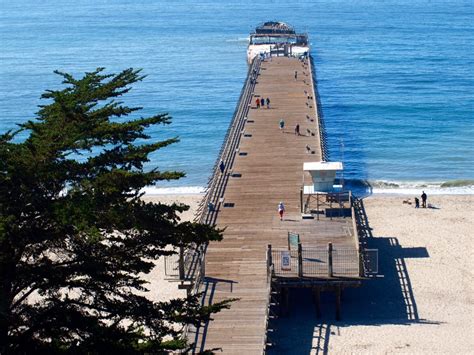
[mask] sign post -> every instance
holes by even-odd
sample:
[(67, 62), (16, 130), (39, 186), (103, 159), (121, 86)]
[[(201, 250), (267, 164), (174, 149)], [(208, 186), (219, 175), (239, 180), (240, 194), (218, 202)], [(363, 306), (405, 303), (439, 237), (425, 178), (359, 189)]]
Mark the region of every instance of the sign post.
[(288, 232), (288, 250), (294, 249), (298, 247), (298, 245), (300, 242), (299, 234), (294, 233), (292, 232)]
[(281, 251), (281, 270), (284, 271), (291, 271), (291, 256), (289, 251)]

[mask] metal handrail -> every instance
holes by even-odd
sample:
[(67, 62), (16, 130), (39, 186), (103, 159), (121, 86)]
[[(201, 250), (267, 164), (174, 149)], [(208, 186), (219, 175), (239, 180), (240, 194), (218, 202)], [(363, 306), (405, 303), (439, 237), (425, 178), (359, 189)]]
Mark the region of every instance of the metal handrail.
[(327, 146), (326, 134), (325, 130), (324, 119), (318, 89), (316, 72), (314, 68), (312, 56), (309, 56), (310, 60), (309, 61), (309, 68), (312, 75), (311, 78), (313, 86), (314, 94), (313, 98), (314, 106), (316, 109), (318, 127), (318, 133), (320, 144), (321, 156), (322, 160), (327, 161), (329, 160), (329, 154)]
[[(253, 90), (255, 86), (255, 82), (252, 77), (253, 71), (258, 75), (261, 62), (259, 58), (255, 58), (249, 68), (246, 82), (241, 91), (239, 102), (234, 112), (234, 116), (228, 129), (221, 148), (213, 168), (213, 174), (208, 186), (208, 190), (201, 203), (201, 213), (196, 216), (196, 221), (208, 224), (213, 224), (215, 211), (210, 211), (207, 207), (210, 201), (215, 206), (217, 211), (219, 199), (223, 192), (223, 188), (227, 182), (228, 176), (228, 172), (231, 168), (236, 154), (235, 149), (238, 145), (240, 141), (241, 132), (245, 122), (244, 118), (247, 116), (252, 97)], [(224, 173), (220, 173), (218, 164), (222, 160), (225, 164), (225, 168)]]
[(264, 354), (266, 353), (266, 349), (268, 338), (268, 328), (270, 311), (271, 303), (271, 294), (272, 288), (271, 286), (272, 282), (273, 268), (273, 264), (269, 265), (267, 265), (267, 290), (268, 296), (266, 301), (265, 312), (265, 333), (263, 341), (262, 353)]
[[(233, 117), (225, 135), (224, 140), (213, 168), (213, 173), (208, 182), (205, 195), (198, 207), (194, 221), (201, 223), (212, 225), (214, 224), (216, 215), (218, 208), (218, 202), (224, 191), (229, 176), (228, 172), (231, 170), (236, 153), (236, 148), (240, 142), (242, 128), (245, 123), (245, 118), (248, 114), (249, 108), (256, 82), (252, 74), (258, 75), (260, 69), (261, 61), (259, 58), (255, 58), (249, 67), (246, 81), (241, 91), (238, 103), (234, 112)], [(198, 293), (200, 287), (205, 275), (205, 256), (208, 244), (204, 244), (199, 248), (201, 267), (195, 277), (193, 288), (190, 290), (190, 294), (194, 295)], [(187, 338), (189, 330), (189, 325), (186, 325), (183, 330), (183, 339)], [(222, 160), (225, 164), (225, 169), (222, 174), (219, 170), (219, 162)], [(215, 211), (210, 211), (208, 208), (209, 201), (213, 203), (215, 207)]]

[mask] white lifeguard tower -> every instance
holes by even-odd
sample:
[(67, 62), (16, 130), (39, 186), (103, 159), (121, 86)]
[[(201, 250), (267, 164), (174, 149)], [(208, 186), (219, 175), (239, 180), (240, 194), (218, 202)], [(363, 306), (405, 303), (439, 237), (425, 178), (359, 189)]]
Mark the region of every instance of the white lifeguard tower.
[[(342, 162), (331, 162), (321, 161), (319, 162), (308, 162), (304, 163), (303, 168), (304, 175), (303, 176), (304, 193), (307, 194), (335, 192), (342, 190), (342, 185), (335, 185), (336, 173), (343, 170), (343, 166)], [(305, 173), (310, 173), (312, 180), (312, 185), (306, 185), (304, 179)]]
[[(334, 202), (339, 208), (343, 208), (343, 204), (347, 199), (347, 194), (343, 192), (343, 188), (342, 184), (336, 184), (336, 177), (337, 173), (343, 171), (343, 162), (332, 162), (320, 161), (318, 162), (306, 162), (303, 166), (303, 187), (301, 190), (301, 212), (303, 218), (312, 218), (313, 214), (317, 215), (319, 220), (319, 214), (324, 212), (320, 209), (323, 208), (327, 211), (326, 206), (332, 209)], [(311, 175), (311, 184), (308, 180), (308, 175)]]

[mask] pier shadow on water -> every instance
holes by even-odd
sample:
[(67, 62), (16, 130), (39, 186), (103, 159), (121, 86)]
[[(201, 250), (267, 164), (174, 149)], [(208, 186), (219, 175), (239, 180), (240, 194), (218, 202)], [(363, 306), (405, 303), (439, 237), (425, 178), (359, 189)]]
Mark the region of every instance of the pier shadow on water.
[(419, 315), (415, 297), (405, 260), (409, 258), (429, 258), (427, 248), (404, 248), (398, 241), (396, 237), (373, 237), (364, 208), (362, 200), (357, 200), (357, 217), (360, 228), (361, 240), (365, 248), (379, 249), (379, 275), (363, 282), (361, 288), (349, 288), (344, 290), (342, 297), (342, 321), (336, 321), (335, 313), (336, 307), (334, 293), (324, 291), (321, 295), (321, 303), (322, 317), (318, 319), (312, 297), (311, 289), (290, 289), (288, 315), (280, 316), (270, 322), (269, 341), (274, 345), (268, 348), (268, 354), (328, 354), (331, 337), (339, 334), (340, 328), (360, 325), (369, 326), (379, 326), (393, 324), (408, 326), (412, 323), (438, 325), (438, 322), (424, 319)]

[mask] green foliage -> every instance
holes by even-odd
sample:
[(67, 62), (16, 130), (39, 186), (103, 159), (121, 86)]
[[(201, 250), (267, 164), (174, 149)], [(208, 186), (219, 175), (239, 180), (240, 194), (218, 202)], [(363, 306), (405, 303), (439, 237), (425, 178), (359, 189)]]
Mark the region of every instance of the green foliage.
[[(128, 69), (118, 74), (104, 74), (100, 68), (77, 79), (66, 73), (57, 72), (63, 79), (64, 89), (46, 92), (41, 96), (49, 102), (40, 107), (37, 118), (20, 125), (19, 130), (0, 134), (0, 353), (63, 352), (158, 352), (168, 349), (186, 348), (187, 344), (171, 324), (199, 324), (209, 320), (211, 314), (229, 305), (229, 300), (209, 307), (201, 307), (197, 296), (165, 302), (152, 302), (141, 293), (148, 285), (139, 275), (151, 271), (157, 258), (170, 252), (163, 249), (166, 245), (184, 246), (221, 239), (221, 232), (209, 226), (180, 221), (178, 214), (189, 207), (179, 204), (167, 205), (146, 203), (141, 200), (140, 189), (160, 181), (180, 178), (184, 173), (143, 169), (150, 153), (176, 142), (177, 138), (150, 143), (146, 127), (170, 124), (170, 117), (165, 114), (125, 121), (125, 116), (139, 111), (139, 107), (128, 107), (116, 99), (129, 91), (132, 84), (143, 79), (139, 70)], [(14, 142), (21, 131), (30, 133), (23, 142)], [(136, 144), (138, 139), (149, 143)]]

